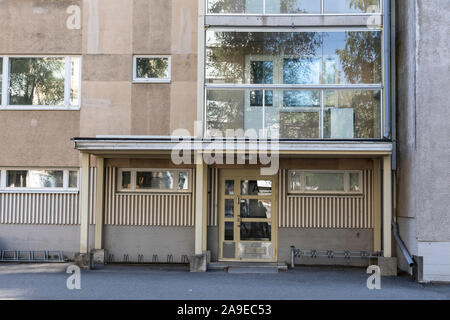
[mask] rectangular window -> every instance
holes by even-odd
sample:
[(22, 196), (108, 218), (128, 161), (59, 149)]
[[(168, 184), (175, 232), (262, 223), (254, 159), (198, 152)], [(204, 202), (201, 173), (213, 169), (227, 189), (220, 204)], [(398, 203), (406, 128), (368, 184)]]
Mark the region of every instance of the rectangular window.
[(171, 80), (171, 56), (133, 56), (133, 82), (144, 82), (169, 83)]
[(361, 14), (377, 12), (381, 11), (381, 0), (360, 0), (356, 1), (352, 0), (207, 0), (207, 6), (208, 14), (268, 14), (266, 15), (280, 14)]
[(362, 171), (312, 171), (290, 170), (288, 174), (289, 193), (294, 194), (362, 194)]
[(9, 109), (44, 109), (79, 108), (80, 104), (81, 57), (3, 57), (2, 62), (3, 69), (2, 84), (2, 108)]
[(58, 169), (2, 169), (0, 172), (0, 190), (13, 191), (24, 191), (28, 190), (37, 191), (44, 190), (62, 191), (72, 189), (78, 190), (78, 171), (74, 170)]
[(187, 169), (118, 169), (118, 179), (117, 183), (118, 187), (118, 191), (139, 192), (191, 192), (191, 170)]

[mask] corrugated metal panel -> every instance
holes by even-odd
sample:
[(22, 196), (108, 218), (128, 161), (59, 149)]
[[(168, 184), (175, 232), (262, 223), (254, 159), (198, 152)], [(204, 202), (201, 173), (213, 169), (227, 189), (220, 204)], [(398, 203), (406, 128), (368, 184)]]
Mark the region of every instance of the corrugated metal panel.
[(2, 193), (0, 196), (0, 224), (36, 224), (59, 225), (74, 225), (79, 224), (78, 201), (78, 193)]
[(367, 170), (363, 172), (363, 194), (355, 196), (332, 196), (334, 195), (318, 196), (288, 195), (287, 186), (287, 170), (280, 170), (279, 181), (280, 190), (279, 217), (279, 227), (300, 228), (359, 228), (364, 229), (373, 228), (372, 213), (372, 201), (373, 197), (372, 176), (372, 171)]
[(194, 226), (194, 216), (192, 193), (157, 194), (145, 193), (140, 194), (132, 193), (118, 193), (115, 186), (116, 176), (116, 172), (115, 168), (106, 168), (105, 183), (105, 225), (147, 226)]

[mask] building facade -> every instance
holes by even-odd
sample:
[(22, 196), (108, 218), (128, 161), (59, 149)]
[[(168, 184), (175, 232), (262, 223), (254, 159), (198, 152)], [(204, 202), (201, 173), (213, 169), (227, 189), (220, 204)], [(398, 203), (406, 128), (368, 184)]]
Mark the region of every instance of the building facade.
[[(62, 251), (68, 259), (88, 257), (91, 250), (103, 253), (106, 262), (162, 262), (185, 263), (193, 260), (227, 263), (242, 262), (291, 263), (291, 249), (342, 252), (363, 252), (377, 257), (385, 274), (396, 273), (398, 256), (400, 268), (412, 272), (402, 254), (423, 256), (423, 274), (435, 256), (420, 247), (434, 241), (441, 247), (449, 243), (448, 214), (427, 212), (411, 207), (418, 191), (409, 181), (421, 168), (408, 152), (420, 158), (420, 151), (412, 151), (408, 141), (412, 89), (419, 84), (411, 76), (417, 42), (408, 26), (418, 19), (402, 13), (416, 9), (414, 5), (377, 0), (350, 1), (346, 0), (121, 0), (15, 1), (0, 1), (1, 143), (4, 151), (0, 155), (0, 248), (23, 251), (36, 250)], [(318, 264), (369, 265), (371, 259), (319, 258), (297, 257), (296, 263)], [(390, 225), (398, 221), (406, 249), (398, 249)], [(428, 220), (435, 214), (439, 217), (441, 233), (434, 234)], [(437, 279), (431, 271), (428, 280), (445, 280), (450, 272)]]

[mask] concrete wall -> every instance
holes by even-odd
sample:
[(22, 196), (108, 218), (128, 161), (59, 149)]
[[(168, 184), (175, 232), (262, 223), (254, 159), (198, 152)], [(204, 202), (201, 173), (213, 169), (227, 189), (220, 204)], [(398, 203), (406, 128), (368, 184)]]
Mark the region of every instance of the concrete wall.
[[(0, 5), (0, 55), (82, 55), (81, 109), (77, 111), (0, 111), (0, 136), (7, 138), (2, 140), (2, 147), (10, 152), (0, 153), (0, 166), (80, 166), (80, 159), (69, 138), (78, 136), (91, 137), (98, 135), (168, 135), (176, 128), (187, 128), (193, 133), (194, 122), (196, 118), (197, 58), (197, 0), (1, 0)], [(172, 81), (168, 84), (132, 84), (132, 56), (137, 55), (172, 55)], [(81, 29), (72, 30), (67, 29), (66, 22), (70, 15), (66, 10), (72, 4), (81, 8)]]
[(177, 263), (182, 262), (181, 255), (186, 255), (190, 258), (194, 251), (194, 228), (188, 227), (184, 228), (170, 227), (138, 227), (116, 226), (104, 226), (104, 248), (108, 250), (108, 254), (113, 254), (115, 262), (121, 262), (126, 253), (131, 261), (137, 262), (138, 255), (144, 255), (144, 262), (152, 262), (153, 255), (158, 255), (158, 262), (166, 262), (168, 254), (173, 256), (173, 262)]
[[(66, 226), (44, 225), (24, 225), (0, 224), (0, 250), (21, 250), (25, 251), (30, 250), (43, 251), (41, 250), (58, 251), (63, 251), (65, 256), (70, 259), (73, 259), (74, 254), (80, 251), (80, 230), (79, 226)], [(94, 243), (94, 226), (90, 226), (90, 246), (93, 247)]]
[[(450, 118), (447, 95), (450, 88), (448, 80), (450, 72), (450, 39), (448, 25), (448, 16), (450, 12), (450, 2), (443, 0), (423, 0), (421, 1), (397, 1), (398, 81), (398, 128), (399, 161), (397, 205), (401, 234), (410, 250), (414, 254), (419, 254), (421, 243), (447, 243), (450, 239), (450, 217), (448, 213), (450, 202), (448, 195), (450, 188), (450, 129), (446, 120)], [(435, 259), (428, 254), (423, 260), (426, 265), (428, 259)], [(432, 250), (425, 251), (421, 252), (436, 252)], [(450, 267), (446, 273), (450, 274)]]

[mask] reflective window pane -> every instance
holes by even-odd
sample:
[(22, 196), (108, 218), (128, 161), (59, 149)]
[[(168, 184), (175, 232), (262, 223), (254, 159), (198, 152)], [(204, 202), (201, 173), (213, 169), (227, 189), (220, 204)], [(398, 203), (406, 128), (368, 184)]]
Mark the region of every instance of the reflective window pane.
[(382, 71), (381, 46), (382, 40), (380, 31), (330, 32), (239, 32), (217, 31), (206, 31), (206, 83), (231, 83), (240, 84), (244, 83), (267, 84), (370, 84), (381, 83)]
[(60, 106), (64, 106), (65, 66), (65, 58), (10, 58), (10, 105), (40, 105), (45, 106), (49, 105)]
[(306, 182), (305, 191), (345, 191), (344, 184), (344, 173), (321, 173), (318, 172), (314, 173), (305, 173)]
[(80, 104), (80, 69), (81, 71), (80, 60), (82, 60), (78, 57), (71, 57), (71, 82), (70, 95), (71, 105), (74, 106), (79, 106)]
[(321, 5), (320, 0), (266, 0), (266, 6), (265, 4), (267, 14), (293, 14), (312, 13), (319, 14), (321, 10)]
[(23, 188), (27, 187), (27, 177), (28, 171), (8, 170), (7, 173), (7, 178), (6, 185), (7, 187), (18, 188)]
[(242, 222), (240, 228), (240, 241), (271, 241), (271, 223), (265, 222)]
[(127, 171), (123, 171), (122, 174), (122, 188), (125, 189), (131, 189), (131, 172)]
[(233, 218), (234, 216), (234, 199), (225, 199), (225, 218)]
[(167, 79), (170, 77), (169, 72), (169, 58), (161, 57), (136, 57), (136, 77), (139, 79)]
[(136, 189), (148, 189), (165, 190), (169, 190), (174, 189), (174, 176), (173, 172), (169, 171), (157, 171), (153, 172), (136, 172)]
[(351, 0), (324, 0), (324, 12), (327, 13), (367, 13), (380, 12), (380, 0), (357, 0), (359, 1)]
[(292, 112), (288, 111), (280, 113), (280, 137), (288, 139), (317, 139), (320, 137), (319, 126), (319, 121), (320, 119), (318, 110), (317, 112)]
[(224, 240), (227, 241), (233, 241), (234, 239), (234, 223), (232, 222), (225, 222), (225, 229)]
[(178, 174), (178, 190), (188, 190), (189, 188), (189, 176), (188, 172), (184, 171), (180, 171)]
[(234, 180), (226, 180), (225, 183), (225, 195), (234, 195)]
[(272, 181), (270, 180), (244, 180), (242, 181), (241, 182), (241, 195), (271, 195), (272, 193)]
[(262, 218), (267, 219), (271, 218), (271, 200), (244, 199), (240, 199), (240, 214), (241, 218)]
[(290, 182), (289, 190), (292, 191), (301, 191), (302, 189), (301, 176), (300, 172), (296, 171), (290, 171), (290, 175), (289, 184)]
[(78, 171), (69, 171), (69, 182), (68, 184), (69, 188), (78, 188)]
[(207, 125), (207, 134), (214, 137), (214, 132), (220, 132), (224, 137), (226, 130), (244, 129), (245, 90), (208, 90), (207, 93), (206, 111)]
[(57, 170), (28, 170), (28, 187), (35, 188), (63, 188), (63, 171)]
[(381, 90), (332, 90), (330, 91), (325, 91), (324, 133), (324, 138), (339, 139), (352, 139), (381, 138), (380, 122), (381, 112)]
[(375, 31), (368, 32), (360, 31), (358, 32), (333, 32), (323, 33), (323, 54), (322, 58), (323, 64), (322, 83), (327, 84), (374, 84), (381, 83), (382, 71), (382, 65), (381, 42), (382, 44), (381, 32)]
[(353, 172), (349, 173), (349, 184), (350, 182), (349, 190), (353, 192), (357, 192), (361, 191), (360, 174), (358, 173)]

